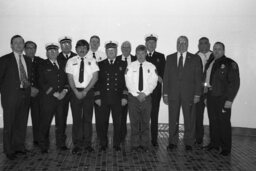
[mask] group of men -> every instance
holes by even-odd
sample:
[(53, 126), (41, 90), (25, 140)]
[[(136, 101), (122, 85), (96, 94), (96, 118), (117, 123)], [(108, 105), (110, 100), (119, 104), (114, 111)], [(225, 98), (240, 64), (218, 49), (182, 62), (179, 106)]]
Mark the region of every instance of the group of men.
[(165, 104), (169, 105), (169, 140), (168, 151), (177, 148), (180, 108), (182, 107), (184, 118), (184, 142), (186, 150), (191, 151), (194, 144), (202, 145), (204, 133), (203, 128), (203, 119), (204, 109), (207, 103), (208, 114), (210, 123), (210, 142), (206, 150), (221, 149), (221, 155), (228, 155), (231, 151), (231, 125), (230, 120), (232, 103), (238, 91), (240, 82), (238, 65), (232, 59), (225, 57), (225, 45), (220, 42), (215, 42), (212, 53), (208, 38), (202, 37), (199, 41), (199, 53), (193, 54), (188, 52), (188, 37), (180, 36), (177, 40), (177, 52), (166, 57), (162, 54), (156, 51), (158, 37), (153, 34), (145, 36), (145, 45), (138, 45), (135, 50), (136, 56), (131, 55), (131, 43), (127, 41), (123, 42), (121, 46), (122, 55), (118, 56), (118, 43), (114, 41), (105, 42), (105, 52), (99, 51), (100, 37), (96, 35), (92, 36), (89, 43), (83, 39), (77, 41), (75, 48), (77, 53), (72, 52), (72, 39), (67, 36), (59, 39), (59, 44), (51, 43), (46, 45), (46, 60), (36, 56), (37, 44), (32, 41), (25, 42), (22, 36), (16, 35), (11, 38), (11, 44), (12, 52), (0, 58), (0, 88), (4, 119), (4, 131), (3, 136), (4, 152), (9, 159), (14, 159), (20, 154), (26, 154), (25, 141), (29, 109), (31, 109), (31, 114), (33, 130), (33, 143), (40, 147), (42, 153), (48, 153), (50, 143), (49, 136), (52, 119), (55, 117), (55, 133), (57, 150), (68, 150), (66, 143), (66, 124), (70, 104), (73, 121), (72, 130), (72, 139), (73, 145), (72, 154), (80, 154), (84, 151), (93, 153), (92, 140), (93, 129), (92, 124), (93, 109), (95, 113), (97, 138), (99, 145), (99, 151), (106, 151), (109, 143), (108, 135), (109, 117), (111, 112), (113, 120), (113, 149), (118, 152), (125, 144), (127, 132), (127, 118), (128, 110), (131, 126), (131, 151), (148, 151), (150, 144), (154, 147), (158, 147), (158, 119), (161, 96)]

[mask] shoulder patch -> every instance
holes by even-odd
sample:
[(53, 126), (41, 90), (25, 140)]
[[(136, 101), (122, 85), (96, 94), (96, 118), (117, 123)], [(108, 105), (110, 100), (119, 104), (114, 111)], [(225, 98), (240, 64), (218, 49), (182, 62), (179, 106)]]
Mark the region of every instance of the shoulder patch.
[(234, 70), (237, 70), (238, 69), (238, 65), (234, 62), (232, 62), (231, 65)]

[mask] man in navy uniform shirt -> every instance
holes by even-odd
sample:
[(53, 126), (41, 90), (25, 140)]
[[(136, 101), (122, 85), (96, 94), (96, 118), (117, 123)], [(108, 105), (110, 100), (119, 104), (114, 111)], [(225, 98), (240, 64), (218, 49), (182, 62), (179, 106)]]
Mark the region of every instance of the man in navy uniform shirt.
[(65, 132), (65, 126), (63, 120), (65, 119), (63, 115), (64, 103), (64, 98), (69, 90), (69, 88), (67, 80), (67, 76), (64, 70), (65, 68), (65, 63), (56, 59), (59, 53), (58, 49), (59, 49), (58, 45), (54, 43), (46, 44), (46, 54), (48, 58), (39, 67), (39, 89), (41, 98), (40, 103), (40, 125), (39, 144), (42, 153), (48, 153), (50, 142), (49, 137), (49, 133), (53, 116), (55, 116), (55, 131), (56, 143), (58, 150), (68, 150), (65, 144), (65, 140), (63, 140), (62, 133)]
[(165, 62), (165, 58), (164, 54), (160, 53), (156, 51), (158, 36), (154, 34), (150, 34), (145, 36), (146, 45), (148, 53), (146, 59), (148, 61), (155, 65), (155, 66), (157, 70), (158, 78), (158, 82), (157, 87), (156, 87), (151, 95), (152, 99), (152, 105), (153, 107), (151, 111), (151, 142), (154, 147), (158, 147), (158, 143), (157, 139), (158, 135), (158, 119), (160, 102), (162, 94), (162, 85), (164, 72)]
[(212, 128), (211, 132), (211, 136), (210, 143), (208, 146), (208, 150), (217, 149), (221, 148), (222, 151), (220, 153), (221, 155), (226, 156), (230, 154), (231, 150), (232, 141), (231, 128), (231, 124), (230, 120), (231, 116), (231, 110), (232, 104), (235, 98), (240, 86), (240, 82), (239, 69), (237, 63), (231, 59), (225, 56), (225, 45), (221, 42), (217, 42), (214, 44), (213, 51), (214, 59), (209, 61), (208, 67), (206, 70), (206, 79), (209, 83), (208, 87), (207, 104), (209, 116), (210, 126)]
[(96, 115), (96, 124), (99, 125), (100, 130), (98, 135), (100, 140), (100, 151), (105, 151), (108, 146), (108, 140), (107, 136), (108, 132), (108, 125), (110, 112), (111, 110), (113, 121), (114, 130), (113, 141), (113, 148), (117, 151), (121, 151), (120, 144), (120, 138), (121, 120), (121, 116), (122, 106), (125, 106), (127, 103), (127, 93), (125, 83), (124, 75), (126, 66), (125, 62), (116, 59), (117, 51), (117, 43), (113, 42), (114, 41), (110, 41), (105, 44), (107, 59), (104, 60), (98, 63), (100, 69), (99, 74), (99, 79), (96, 85), (95, 98), (95, 102), (99, 107), (99, 112), (97, 117)]
[(40, 64), (44, 61), (43, 59), (37, 56), (35, 56), (37, 48), (37, 46), (35, 42), (31, 41), (27, 41), (25, 44), (25, 51), (26, 57), (27, 57), (31, 60), (32, 64), (31, 71), (31, 81), (30, 79), (31, 85), (31, 98), (30, 102), (31, 116), (32, 121), (33, 137), (33, 141), (34, 145), (38, 145), (38, 144), (39, 136), (38, 138), (39, 132), (39, 124), (40, 122), (39, 117), (40, 107), (39, 102), (40, 98), (39, 93), (39, 87), (38, 83), (39, 75), (38, 69)]

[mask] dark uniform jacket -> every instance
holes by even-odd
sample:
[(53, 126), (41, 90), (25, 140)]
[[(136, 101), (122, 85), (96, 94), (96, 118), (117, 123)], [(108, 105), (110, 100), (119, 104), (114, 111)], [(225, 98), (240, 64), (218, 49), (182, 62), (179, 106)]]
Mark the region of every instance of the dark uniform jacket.
[(155, 50), (153, 54), (150, 58), (147, 54), (146, 60), (149, 62), (150, 62), (155, 65), (157, 72), (158, 76), (159, 76), (163, 79), (165, 64), (166, 60), (165, 62), (165, 58), (164, 54), (160, 53), (156, 51)]
[(95, 100), (100, 99), (101, 99), (102, 103), (109, 104), (121, 104), (121, 99), (125, 98), (126, 100), (127, 98), (127, 91), (125, 83), (125, 78), (124, 76), (126, 68), (126, 62), (119, 60), (115, 60), (114, 64), (109, 64), (109, 61), (110, 60), (106, 59), (98, 63), (99, 69), (99, 77), (95, 87)]
[(72, 54), (68, 57), (70, 58), (67, 59), (62, 52), (60, 53), (59, 54), (57, 58), (58, 61), (64, 62), (65, 66), (67, 62), (67, 61), (69, 59), (77, 55), (77, 54), (71, 51), (70, 53)]
[[(131, 57), (131, 62), (133, 62), (137, 60), (137, 57), (132, 55), (130, 55)], [(116, 60), (121, 60), (122, 61), (122, 55), (120, 55), (116, 57)], [(122, 62), (125, 62), (127, 68), (128, 63), (125, 61)]]
[(32, 62), (31, 58), (27, 57), (31, 62), (32, 63), (31, 68), (31, 80), (30, 78), (31, 85), (32, 87), (39, 88), (39, 82), (38, 84), (39, 74), (39, 64), (40, 66), (43, 62), (45, 60), (39, 57), (35, 56), (33, 62)]
[(65, 63), (58, 60), (59, 70), (55, 69), (52, 63), (49, 59), (46, 59), (39, 67), (39, 88), (42, 90), (41, 93), (46, 94), (47, 90), (51, 87), (54, 89), (48, 94), (51, 95), (55, 92), (60, 92), (64, 89), (68, 89), (69, 86), (68, 85), (67, 76), (65, 72)]
[(224, 96), (227, 100), (232, 102), (234, 99), (238, 91), (240, 86), (240, 82), (239, 69), (237, 63), (231, 59), (226, 57), (227, 56), (224, 56), (214, 61), (216, 62), (213, 64), (210, 79), (210, 84), (212, 87), (212, 95), (215, 96)]
[[(3, 102), (8, 104), (10, 99), (10, 101), (11, 101), (16, 98), (20, 88), (20, 80), (18, 68), (18, 65), (16, 61), (14, 53), (12, 52), (0, 58), (0, 90), (2, 99), (4, 99), (5, 100), (1, 102), (3, 103)], [(28, 81), (30, 81), (31, 77), (31, 60), (30, 60), (24, 55), (23, 54), (26, 64), (28, 77)], [(27, 89), (28, 93), (30, 93), (30, 89)]]

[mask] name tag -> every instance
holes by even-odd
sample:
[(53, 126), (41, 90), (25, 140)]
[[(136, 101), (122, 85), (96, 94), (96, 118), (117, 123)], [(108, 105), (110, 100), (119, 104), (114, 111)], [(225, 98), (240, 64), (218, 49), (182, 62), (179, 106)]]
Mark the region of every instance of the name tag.
[(73, 65), (78, 65), (78, 63), (74, 63)]

